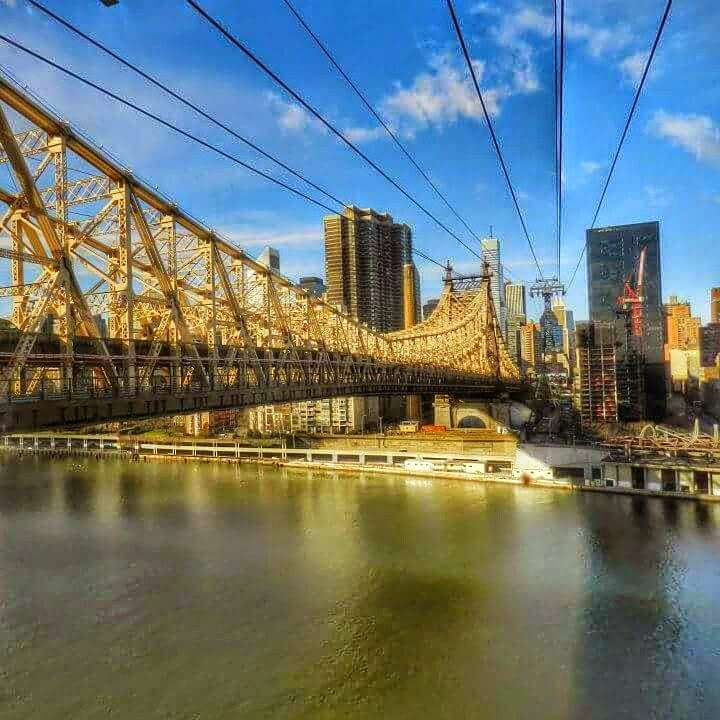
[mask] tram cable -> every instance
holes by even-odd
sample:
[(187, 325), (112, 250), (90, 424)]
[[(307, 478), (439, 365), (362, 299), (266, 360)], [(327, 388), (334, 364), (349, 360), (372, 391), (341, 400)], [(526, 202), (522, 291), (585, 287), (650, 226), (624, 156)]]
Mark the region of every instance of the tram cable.
[(187, 4), (201, 17), (214, 28), (233, 46), (240, 51), (280, 87), (325, 127), (361, 158), (440, 228), (476, 257), (481, 256), (415, 198), (410, 192), (384, 170), (303, 97), (283, 80), (264, 62), (218, 20), (205, 10), (194, 0), (186, 0)]
[[(601, 209), (612, 177), (632, 121), (650, 69), (666, 24), (672, 5), (672, 0), (667, 0), (665, 8), (647, 59), (637, 88), (616, 150), (598, 202), (596, 207), (590, 229), (594, 228)], [(571, 277), (568, 288), (572, 287), (574, 281), (583, 258), (587, 250), (588, 241), (587, 237)]]

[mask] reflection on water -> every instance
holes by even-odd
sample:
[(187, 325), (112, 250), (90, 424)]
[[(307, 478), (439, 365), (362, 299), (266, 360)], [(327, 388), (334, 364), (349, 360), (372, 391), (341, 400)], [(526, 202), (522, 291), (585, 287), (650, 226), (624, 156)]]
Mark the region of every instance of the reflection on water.
[(572, 718), (713, 717), (720, 711), (720, 654), (718, 532), (720, 507), (695, 503), (441, 481), (430, 483), (403, 478), (295, 473), (251, 466), (17, 461), (0, 460), (0, 712), (1, 718), (121, 718), (495, 718), (504, 717)]

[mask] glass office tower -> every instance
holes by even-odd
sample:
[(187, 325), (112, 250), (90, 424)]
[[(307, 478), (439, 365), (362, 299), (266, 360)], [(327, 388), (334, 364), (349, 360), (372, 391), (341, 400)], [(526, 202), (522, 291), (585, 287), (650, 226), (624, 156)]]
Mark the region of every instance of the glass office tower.
[[(587, 269), (589, 312), (591, 322), (614, 322), (619, 345), (618, 359), (630, 358), (635, 352), (641, 356), (645, 366), (644, 377), (644, 408), (639, 409), (639, 416), (658, 419), (664, 415), (667, 389), (663, 361), (663, 330), (660, 237), (660, 227), (657, 221), (592, 229), (587, 230)], [(631, 337), (626, 318), (619, 314), (618, 298), (623, 295), (625, 281), (629, 280), (634, 287), (637, 282), (636, 274), (640, 253), (645, 247), (643, 332), (641, 338)]]

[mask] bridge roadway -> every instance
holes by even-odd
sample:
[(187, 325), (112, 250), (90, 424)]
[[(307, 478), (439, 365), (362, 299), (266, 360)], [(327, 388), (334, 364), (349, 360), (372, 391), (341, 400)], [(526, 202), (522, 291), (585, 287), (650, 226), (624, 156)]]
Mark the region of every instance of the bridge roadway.
[[(170, 344), (166, 343), (160, 351), (157, 364), (164, 374), (154, 377), (152, 385), (133, 388), (127, 381), (119, 391), (108, 388), (87, 371), (65, 383), (55, 379), (32, 382), (32, 387), (17, 382), (0, 401), (0, 432), (14, 432), (53, 427), (84, 425), (216, 410), (239, 409), (260, 405), (344, 396), (438, 394), (477, 399), (524, 399), (529, 388), (521, 382), (464, 373), (444, 367), (391, 363), (360, 355), (294, 349), (290, 354), (283, 348), (260, 350), (233, 350), (220, 346), (214, 355), (207, 346), (197, 345), (209, 382), (187, 382), (187, 372), (175, 371), (177, 359)], [(29, 356), (27, 366), (29, 376), (33, 377), (33, 366), (60, 371), (68, 357), (61, 353), (57, 338), (50, 337), (36, 343), (36, 349), (42, 351)], [(84, 345), (91, 347), (90, 339), (76, 338), (73, 360), (80, 365), (90, 357), (83, 354)], [(119, 374), (128, 358), (112, 355)], [(0, 338), (0, 366), (8, 358)], [(142, 358), (144, 343), (136, 342), (137, 360)], [(223, 363), (232, 351), (232, 363)], [(108, 340), (109, 350), (113, 352), (114, 341)]]

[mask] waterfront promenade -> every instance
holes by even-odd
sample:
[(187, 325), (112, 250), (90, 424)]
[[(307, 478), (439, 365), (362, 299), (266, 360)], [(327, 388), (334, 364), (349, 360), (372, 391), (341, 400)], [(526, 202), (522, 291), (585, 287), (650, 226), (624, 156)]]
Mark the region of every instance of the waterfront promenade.
[(715, 491), (702, 493), (683, 490), (665, 490), (654, 487), (636, 487), (608, 481), (617, 466), (601, 462), (606, 451), (600, 447), (520, 444), (515, 452), (435, 452), (424, 449), (420, 451), (409, 441), (404, 448), (342, 446), (303, 448), (248, 446), (234, 441), (207, 439), (171, 439), (152, 441), (139, 437), (103, 434), (13, 434), (0, 437), (0, 449), (8, 453), (57, 457), (66, 456), (115, 457), (128, 461), (249, 463), (350, 473), (364, 472), (483, 482), (518, 484), (597, 492), (719, 502), (720, 496)]

